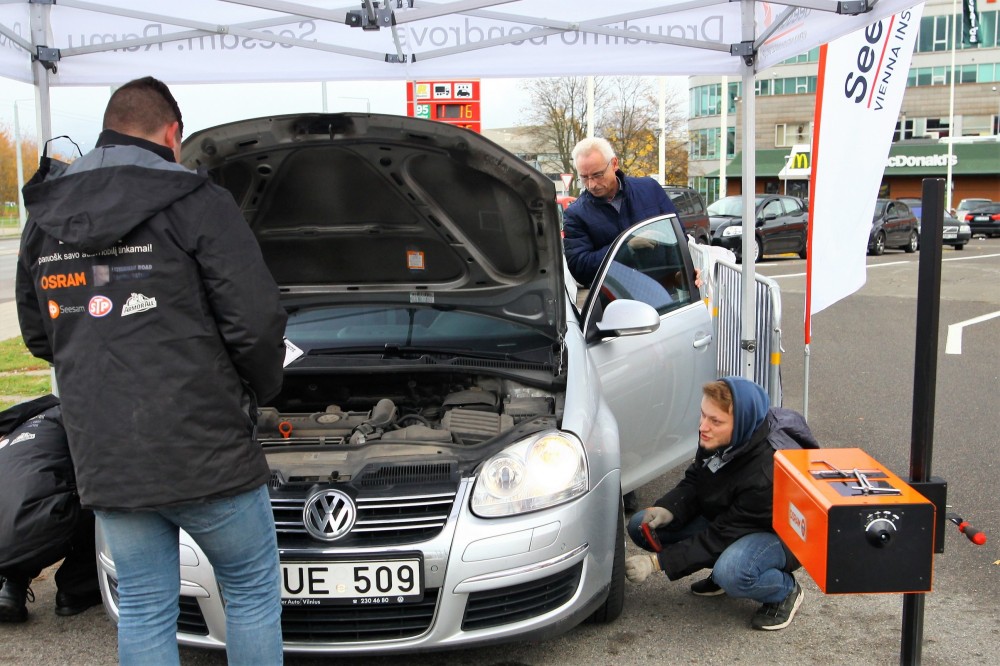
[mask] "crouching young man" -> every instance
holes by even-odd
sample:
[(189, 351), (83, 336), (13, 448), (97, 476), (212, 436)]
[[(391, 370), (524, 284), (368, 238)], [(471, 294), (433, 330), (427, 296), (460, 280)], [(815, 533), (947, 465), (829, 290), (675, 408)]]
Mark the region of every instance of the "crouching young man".
[[(725, 594), (734, 597), (750, 598), (762, 604), (752, 617), (751, 626), (759, 630), (779, 630), (789, 625), (802, 601), (803, 592), (792, 573), (800, 564), (772, 530), (773, 456), (775, 449), (818, 446), (802, 416), (788, 409), (770, 409), (767, 394), (758, 384), (739, 377), (727, 377), (704, 385), (697, 456), (678, 485), (649, 507), (633, 515), (626, 529), (634, 542), (651, 553), (627, 558), (625, 575), (634, 583), (641, 583), (653, 572), (662, 571), (673, 581), (706, 568), (712, 569), (710, 576), (691, 585), (691, 591), (698, 596)], [(645, 537), (643, 525), (647, 526), (655, 544)]]

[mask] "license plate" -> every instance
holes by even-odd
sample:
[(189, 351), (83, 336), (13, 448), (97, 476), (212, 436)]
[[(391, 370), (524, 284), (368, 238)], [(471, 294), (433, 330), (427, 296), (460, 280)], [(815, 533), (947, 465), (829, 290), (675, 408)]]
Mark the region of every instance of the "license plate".
[(388, 605), (420, 601), (423, 596), (422, 563), (419, 557), (407, 559), (311, 562), (281, 562), (282, 602), (284, 606), (302, 606), (327, 604)]
[(957, 237), (957, 233), (944, 233), (943, 235), (943, 239), (956, 239)]

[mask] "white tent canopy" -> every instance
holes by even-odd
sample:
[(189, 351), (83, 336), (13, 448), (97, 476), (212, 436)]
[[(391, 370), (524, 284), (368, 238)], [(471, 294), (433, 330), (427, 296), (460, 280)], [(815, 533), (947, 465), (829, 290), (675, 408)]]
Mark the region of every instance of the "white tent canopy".
[[(913, 5), (915, 0), (798, 0), (788, 3), (736, 0), (634, 0), (619, 3), (593, 0), (463, 0), (441, 1), (417, 0), (358, 1), (347, 7), (324, 1), (225, 0), (0, 0), (0, 75), (36, 85), (41, 139), (50, 139), (49, 86), (113, 85), (151, 74), (170, 84), (188, 83), (572, 76), (589, 75), (739, 75), (743, 83), (743, 192), (754, 191), (754, 73)], [(744, 263), (743, 347), (753, 344), (753, 263)], [(746, 245), (754, 216), (752, 197), (745, 197), (744, 240)], [(748, 349), (743, 356), (752, 377), (753, 355)]]

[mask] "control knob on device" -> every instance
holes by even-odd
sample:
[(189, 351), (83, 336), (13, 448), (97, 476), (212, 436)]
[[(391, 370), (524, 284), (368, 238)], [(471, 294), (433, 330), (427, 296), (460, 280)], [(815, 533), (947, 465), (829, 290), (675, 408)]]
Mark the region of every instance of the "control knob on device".
[(888, 511), (880, 511), (868, 515), (865, 526), (865, 534), (868, 542), (877, 547), (885, 547), (889, 545), (897, 530), (896, 520), (899, 520), (897, 516)]

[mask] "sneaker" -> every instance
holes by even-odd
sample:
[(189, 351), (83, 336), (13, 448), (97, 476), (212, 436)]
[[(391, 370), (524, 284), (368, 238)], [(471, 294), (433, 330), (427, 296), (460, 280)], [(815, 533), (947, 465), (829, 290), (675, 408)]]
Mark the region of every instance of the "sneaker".
[(21, 623), (26, 621), (28, 616), (26, 605), (27, 600), (34, 601), (34, 594), (29, 586), (8, 578), (0, 577), (0, 622), (9, 623)]
[(756, 612), (752, 618), (751, 625), (753, 629), (762, 630), (781, 630), (790, 624), (797, 610), (801, 604), (804, 594), (797, 581), (793, 590), (779, 603), (764, 603)]
[(725, 592), (714, 580), (711, 574), (709, 576), (690, 585), (690, 589), (693, 594), (699, 596), (715, 596), (725, 594)]

